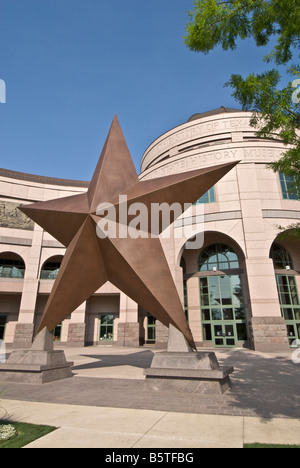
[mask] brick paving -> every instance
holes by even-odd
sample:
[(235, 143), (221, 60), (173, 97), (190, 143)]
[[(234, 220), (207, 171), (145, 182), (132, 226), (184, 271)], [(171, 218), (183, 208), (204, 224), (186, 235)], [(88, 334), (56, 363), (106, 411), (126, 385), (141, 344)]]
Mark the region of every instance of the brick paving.
[[(262, 418), (300, 418), (300, 365), (292, 363), (291, 354), (277, 355), (268, 355), (242, 349), (216, 351), (221, 365), (234, 366), (235, 371), (232, 377), (233, 388), (224, 395), (209, 395), (189, 394), (153, 391), (141, 376), (144, 367), (149, 366), (153, 355), (151, 351), (143, 349), (136, 349), (112, 348), (107, 350), (91, 347), (78, 350), (66, 351), (67, 356), (75, 359), (74, 373), (77, 374), (73, 378), (42, 385), (7, 383), (0, 384), (0, 391), (5, 390), (4, 399), (52, 403), (121, 408), (143, 409), (176, 412), (241, 416), (258, 416)], [(128, 369), (132, 369), (139, 378), (123, 378)], [(117, 370), (121, 368), (119, 378), (110, 378), (110, 373)], [(93, 373), (93, 376), (83, 376), (86, 370)], [(97, 376), (100, 371), (105, 372), (106, 377)]]

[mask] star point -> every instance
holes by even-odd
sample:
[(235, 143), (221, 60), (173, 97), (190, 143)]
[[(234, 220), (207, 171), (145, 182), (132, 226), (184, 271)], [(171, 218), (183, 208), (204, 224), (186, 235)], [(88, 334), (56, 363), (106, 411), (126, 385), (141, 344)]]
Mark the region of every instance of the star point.
[(129, 207), (136, 203), (142, 203), (148, 209), (148, 234), (151, 227), (151, 204), (164, 202), (170, 204), (177, 202), (183, 207), (185, 203), (193, 203), (205, 193), (222, 177), (238, 163), (225, 164), (212, 168), (202, 169), (155, 179), (140, 181), (136, 171), (117, 117), (115, 116), (95, 171), (87, 192), (79, 195), (23, 206), (21, 210), (66, 247), (66, 253), (52, 291), (49, 297), (38, 331), (46, 327), (51, 331), (104, 284), (109, 281), (165, 325), (173, 325), (182, 332), (188, 343), (195, 349), (194, 340), (186, 319), (182, 304), (159, 238), (154, 236), (133, 238), (131, 237), (97, 237), (97, 226), (102, 217), (97, 215), (98, 204), (109, 203), (115, 207), (117, 216), (121, 208), (120, 195), (125, 195)]

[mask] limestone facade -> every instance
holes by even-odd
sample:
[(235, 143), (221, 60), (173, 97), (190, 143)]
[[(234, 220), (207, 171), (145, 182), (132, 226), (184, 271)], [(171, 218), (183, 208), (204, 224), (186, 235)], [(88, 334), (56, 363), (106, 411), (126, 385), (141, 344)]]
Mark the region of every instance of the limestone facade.
[[(163, 134), (149, 146), (142, 157), (140, 178), (144, 180), (233, 161), (241, 162), (226, 176), (196, 205), (173, 224), (169, 237), (161, 240), (175, 281), (183, 301), (194, 338), (199, 347), (230, 346), (244, 346), (263, 351), (286, 349), (300, 338), (300, 254), (299, 241), (292, 238), (279, 239), (279, 226), (286, 228), (300, 221), (300, 201), (288, 195), (288, 180), (267, 168), (267, 164), (278, 159), (286, 149), (278, 140), (257, 139), (250, 123), (251, 113), (222, 108), (213, 112), (195, 115), (187, 122)], [(63, 246), (17, 210), (18, 205), (73, 195), (87, 191), (88, 183), (29, 175), (2, 169), (0, 173), (0, 335), (8, 346), (25, 347), (30, 344), (42, 314), (65, 250)], [(161, 348), (167, 335), (162, 326), (111, 284), (107, 283), (63, 322), (54, 332), (57, 343), (70, 345), (107, 344), (117, 343), (126, 346), (136, 346), (157, 341)], [(275, 264), (274, 258), (286, 255), (287, 260)], [(182, 233), (183, 223), (191, 228)], [(196, 233), (196, 243), (188, 243)], [(200, 207), (201, 217), (196, 217)]]

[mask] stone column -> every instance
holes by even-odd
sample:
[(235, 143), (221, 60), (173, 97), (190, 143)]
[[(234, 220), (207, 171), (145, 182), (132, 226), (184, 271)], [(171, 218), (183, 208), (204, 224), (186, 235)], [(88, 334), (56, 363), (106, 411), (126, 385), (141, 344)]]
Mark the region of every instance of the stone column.
[(74, 347), (80, 347), (85, 346), (85, 336), (86, 326), (85, 322), (86, 308), (86, 302), (85, 302), (71, 314), (71, 319), (68, 325), (67, 346)]
[(202, 343), (203, 336), (202, 338), (201, 315), (200, 295), (199, 286), (199, 277), (190, 277), (187, 282), (188, 306), (189, 321), (189, 325), (193, 334), (194, 340), (196, 344)]
[(260, 351), (278, 351), (288, 349), (288, 344), (287, 333), (285, 327), (285, 322), (281, 314), (274, 269), (272, 260), (269, 257), (268, 245), (269, 245), (266, 233), (266, 227), (262, 212), (262, 204), (261, 200), (257, 195), (260, 191), (255, 164), (240, 164), (237, 169), (238, 181), (240, 196), (246, 253), (246, 259), (245, 264), (247, 275), (250, 297), (250, 302), (252, 314), (249, 325), (250, 337), (254, 349)]
[(25, 348), (23, 349), (29, 348), (32, 344), (34, 329), (34, 317), (39, 284), (40, 255), (43, 237), (43, 229), (36, 225), (35, 226), (33, 236), (32, 245), (29, 258), (26, 263), (26, 268), (19, 314), (18, 322), (16, 325), (14, 337), (13, 348), (18, 349)]
[(258, 259), (250, 259), (246, 260), (246, 264), (250, 297), (250, 301), (252, 312), (252, 317), (249, 323), (250, 338), (252, 338), (252, 344), (255, 350), (264, 352), (288, 350), (289, 348), (286, 325), (281, 313), (274, 269), (272, 260), (268, 258), (260, 258)]
[(132, 300), (123, 293), (121, 291), (120, 296), (120, 315), (115, 334), (114, 340), (118, 346), (133, 347), (139, 347), (139, 333), (138, 310), (138, 305)]

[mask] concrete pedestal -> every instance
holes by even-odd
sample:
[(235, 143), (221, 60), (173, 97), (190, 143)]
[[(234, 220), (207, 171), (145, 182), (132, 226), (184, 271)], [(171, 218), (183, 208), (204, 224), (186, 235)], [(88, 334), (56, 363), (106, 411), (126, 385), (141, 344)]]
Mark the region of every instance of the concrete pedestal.
[[(181, 333), (171, 326), (169, 336), (169, 342), (168, 347), (171, 351), (155, 353), (150, 368), (145, 369), (144, 373), (152, 389), (158, 391), (205, 394), (223, 394), (232, 387), (229, 375), (235, 370), (231, 367), (225, 368), (219, 366), (215, 353), (211, 352), (193, 352), (186, 343)], [(178, 350), (175, 352), (176, 346)]]
[(54, 351), (53, 346), (53, 338), (46, 328), (38, 334), (30, 350), (19, 350), (13, 351), (6, 364), (0, 364), (0, 382), (14, 382), (40, 384), (48, 383), (57, 380), (68, 378), (73, 376), (71, 368), (74, 363), (66, 361), (64, 350)]

